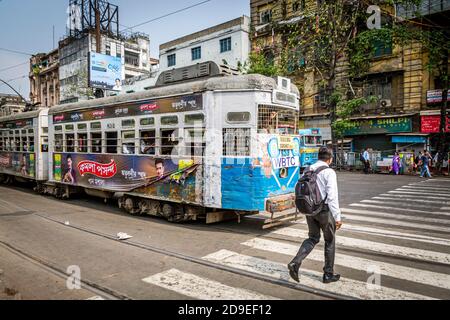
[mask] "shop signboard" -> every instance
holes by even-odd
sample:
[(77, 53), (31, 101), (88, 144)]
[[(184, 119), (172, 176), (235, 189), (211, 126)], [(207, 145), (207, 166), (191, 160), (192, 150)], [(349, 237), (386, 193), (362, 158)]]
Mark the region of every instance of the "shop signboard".
[[(443, 96), (442, 98), (443, 92), (443, 90), (431, 90), (427, 91), (427, 104), (431, 104), (440, 103), (443, 101)], [(447, 100), (450, 101), (450, 95), (448, 95)]]
[(366, 119), (351, 122), (350, 127), (343, 133), (347, 136), (351, 136), (370, 134), (380, 134), (399, 133), (412, 132), (412, 119), (409, 117), (396, 117), (394, 118)]
[[(421, 119), (421, 132), (424, 133), (439, 133), (440, 131), (441, 117), (440, 115), (432, 115), (430, 116), (422, 116)], [(446, 132), (450, 132), (450, 116), (447, 116), (446, 131)]]

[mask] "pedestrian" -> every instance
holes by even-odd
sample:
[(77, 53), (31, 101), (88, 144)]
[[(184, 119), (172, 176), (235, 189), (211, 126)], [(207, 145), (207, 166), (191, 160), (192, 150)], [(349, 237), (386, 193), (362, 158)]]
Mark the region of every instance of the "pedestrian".
[(416, 168), (418, 173), (420, 174), (422, 169), (421, 163), (422, 153), (420, 150), (418, 154), (415, 158), (415, 162)]
[(422, 168), (420, 177), (423, 178), (425, 174), (426, 175), (430, 178), (432, 178), (429, 168), (430, 159), (431, 157), (426, 149), (425, 151), (424, 149), (424, 153), (422, 154), (421, 161)]
[(369, 148), (366, 148), (364, 152), (363, 151), (364, 167), (364, 173), (367, 174), (369, 173), (370, 167), (370, 159)]
[(401, 160), (398, 152), (396, 152), (393, 158), (392, 167), (392, 169), (395, 174), (395, 175), (399, 175), (401, 167)]
[(322, 199), (325, 199), (323, 208), (321, 212), (313, 216), (306, 216), (306, 220), (309, 228), (309, 238), (303, 242), (297, 254), (288, 265), (289, 274), (295, 281), (299, 282), (299, 277), (298, 273), (303, 261), (311, 252), (320, 240), (322, 230), (325, 241), (325, 262), (323, 279), (323, 283), (329, 283), (339, 281), (340, 275), (334, 273), (335, 249), (335, 232), (340, 229), (342, 225), (341, 218), (341, 213), (339, 205), (338, 194), (337, 177), (335, 171), (329, 167), (333, 160), (333, 155), (332, 150), (326, 147), (322, 147), (319, 151), (317, 162), (304, 171), (313, 171), (317, 172), (317, 185)]

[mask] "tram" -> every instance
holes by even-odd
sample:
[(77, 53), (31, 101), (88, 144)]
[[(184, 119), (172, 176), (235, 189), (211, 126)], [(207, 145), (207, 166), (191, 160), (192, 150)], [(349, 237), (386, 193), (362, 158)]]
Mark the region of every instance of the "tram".
[[(64, 198), (80, 192), (106, 199), (117, 199), (119, 206), (129, 213), (164, 217), (173, 223), (206, 218), (207, 223), (222, 221), (227, 215), (258, 213), (262, 211), (281, 212), (294, 208), (294, 189), (300, 172), (300, 138), (298, 134), (299, 90), (285, 78), (274, 79), (258, 75), (241, 76), (216, 77), (171, 85), (151, 88), (146, 91), (53, 107), (47, 111), (24, 115), (33, 121), (34, 140), (48, 143), (48, 148), (42, 143), (36, 151), (35, 160), (43, 174), (35, 176), (38, 191)], [(22, 128), (11, 128), (3, 141), (13, 141)], [(37, 126), (46, 124), (48, 118), (48, 130)], [(9, 123), (9, 119), (0, 119), (0, 123)], [(17, 165), (13, 171), (17, 174)]]
[(300, 156), (301, 168), (303, 169), (317, 162), (318, 160), (318, 153), (320, 148), (323, 144), (322, 137), (320, 129), (316, 128), (312, 128), (310, 129), (305, 129), (299, 130), (300, 138)]
[(0, 118), (0, 181), (7, 183), (12, 183), (16, 180), (23, 181), (47, 181), (48, 177), (48, 110), (39, 110)]

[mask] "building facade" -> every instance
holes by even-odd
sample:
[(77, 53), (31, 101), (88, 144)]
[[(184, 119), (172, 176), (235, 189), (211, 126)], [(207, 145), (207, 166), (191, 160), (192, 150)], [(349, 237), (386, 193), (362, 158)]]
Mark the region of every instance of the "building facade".
[(182, 37), (160, 45), (160, 71), (163, 72), (168, 70), (181, 68), (200, 63), (211, 61), (219, 65), (225, 64), (235, 68), (245, 63), (248, 59), (251, 47), (249, 38), (250, 26), (250, 17), (244, 16), (216, 26)]
[[(347, 150), (359, 151), (366, 147), (392, 154), (395, 150), (412, 149), (435, 148), (436, 118), (440, 112), (441, 101), (431, 98), (439, 95), (443, 88), (436, 74), (428, 69), (428, 50), (423, 44), (411, 42), (401, 46), (376, 46), (369, 70), (362, 76), (358, 78), (350, 77), (348, 60), (344, 54), (338, 62), (336, 80), (337, 86), (353, 92), (356, 97), (377, 97), (376, 101), (362, 106), (353, 114), (352, 128), (346, 131), (345, 145)], [(283, 25), (301, 22), (303, 16), (316, 15), (318, 7), (322, 1), (314, 0), (251, 0), (252, 38), (252, 51), (261, 52), (268, 58), (278, 63), (286, 36), (283, 32)], [(301, 89), (301, 112), (300, 127), (309, 128), (321, 128), (324, 135), (324, 141), (331, 140), (329, 92), (320, 84), (321, 76), (305, 67), (302, 72), (294, 72), (289, 76)], [(450, 10), (450, 0), (424, 0), (420, 13), (440, 29), (449, 28), (448, 17)], [(412, 14), (401, 8), (388, 8), (383, 8), (383, 12), (397, 12), (398, 16)], [(303, 61), (307, 66), (308, 61)]]
[(23, 111), (25, 107), (25, 103), (22, 99), (22, 98), (17, 95), (8, 94), (4, 94), (0, 93), (0, 117), (3, 117), (13, 115), (17, 113), (23, 112)]
[(30, 99), (32, 104), (38, 104), (42, 107), (51, 107), (59, 104), (60, 99), (59, 92), (59, 51), (56, 49), (48, 53), (41, 53), (34, 56), (30, 59), (30, 72), (29, 76), (30, 80)]

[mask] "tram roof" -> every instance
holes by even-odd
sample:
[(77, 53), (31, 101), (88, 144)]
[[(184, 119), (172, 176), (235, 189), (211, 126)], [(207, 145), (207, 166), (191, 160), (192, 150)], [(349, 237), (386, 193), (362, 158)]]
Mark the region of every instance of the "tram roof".
[[(187, 82), (166, 86), (156, 87), (140, 92), (126, 94), (98, 99), (84, 101), (56, 106), (50, 109), (49, 114), (53, 114), (83, 109), (100, 107), (136, 101), (160, 98), (192, 93), (198, 93), (207, 91), (228, 90), (252, 90), (271, 91), (277, 88), (277, 83), (275, 79), (257, 74), (245, 75), (208, 78), (204, 80)], [(291, 93), (299, 94), (299, 90), (295, 85), (291, 85)]]
[(13, 115), (2, 117), (0, 117), (0, 122), (7, 122), (19, 120), (35, 118), (39, 116), (39, 115), (42, 110), (34, 110), (36, 111), (31, 111), (19, 113), (17, 113)]

